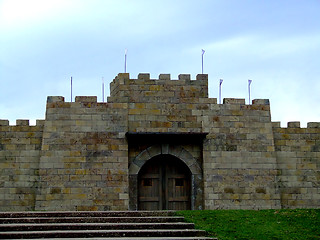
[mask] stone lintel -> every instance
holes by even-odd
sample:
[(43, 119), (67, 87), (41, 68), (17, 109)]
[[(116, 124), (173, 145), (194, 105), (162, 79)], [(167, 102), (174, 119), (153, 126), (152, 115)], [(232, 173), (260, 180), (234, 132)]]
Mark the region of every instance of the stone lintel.
[(160, 143), (167, 142), (165, 143), (188, 142), (194, 142), (201, 143), (208, 133), (188, 133), (166, 132), (128, 132), (127, 131), (126, 136), (130, 144), (131, 141), (135, 142), (138, 141), (145, 142)]

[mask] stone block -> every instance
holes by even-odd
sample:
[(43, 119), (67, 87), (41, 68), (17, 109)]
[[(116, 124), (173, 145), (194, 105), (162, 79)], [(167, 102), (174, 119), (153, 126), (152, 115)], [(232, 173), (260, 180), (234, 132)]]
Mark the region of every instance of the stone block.
[(207, 82), (208, 78), (208, 74), (197, 74), (196, 79), (197, 80), (206, 80)]
[(170, 74), (160, 74), (159, 76), (159, 80), (171, 80), (171, 78)]
[(150, 80), (150, 74), (148, 73), (139, 73), (138, 75), (138, 79), (141, 80)]
[(117, 75), (117, 79), (122, 80), (129, 80), (130, 76), (129, 77), (129, 73), (120, 73)]
[(269, 99), (254, 99), (252, 102), (253, 105), (270, 105)]
[(245, 102), (245, 99), (228, 98), (224, 98), (223, 100), (223, 104), (243, 104), (244, 106)]
[(320, 122), (308, 122), (307, 125), (308, 128), (320, 128)]
[(9, 120), (0, 120), (0, 126), (9, 126)]
[(75, 101), (75, 102), (84, 103), (97, 103), (97, 97), (95, 96), (76, 96)]
[(288, 122), (288, 128), (300, 128), (300, 122)]
[(180, 74), (178, 77), (179, 80), (190, 81), (191, 79), (190, 74)]
[(16, 126), (29, 126), (29, 120), (16, 120)]
[(47, 99), (47, 103), (64, 102), (64, 97), (62, 96), (48, 96)]

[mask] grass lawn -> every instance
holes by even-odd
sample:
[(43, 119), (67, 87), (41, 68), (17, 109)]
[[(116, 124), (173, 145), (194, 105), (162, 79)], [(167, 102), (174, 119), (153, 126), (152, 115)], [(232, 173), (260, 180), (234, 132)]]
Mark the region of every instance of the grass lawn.
[(208, 236), (218, 238), (219, 240), (232, 239), (255, 239), (259, 240), (266, 239), (286, 239), (290, 240), (295, 239), (303, 240), (304, 239), (320, 239), (320, 209), (297, 209), (291, 210), (284, 209), (280, 210), (213, 210), (191, 211), (180, 211), (176, 214), (184, 216), (187, 222), (194, 222), (196, 227), (196, 228), (205, 230), (208, 232)]

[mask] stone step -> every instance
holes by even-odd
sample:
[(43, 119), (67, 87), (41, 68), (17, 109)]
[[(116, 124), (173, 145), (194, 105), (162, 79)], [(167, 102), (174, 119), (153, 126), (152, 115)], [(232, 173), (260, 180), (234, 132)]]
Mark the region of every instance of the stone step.
[(35, 211), (33, 212), (0, 212), (0, 218), (10, 218), (33, 217), (130, 217), (161, 216), (173, 216), (175, 215), (175, 211), (56, 211), (52, 212), (46, 211)]
[[(102, 238), (98, 237), (96, 238), (77, 238), (77, 240), (218, 240), (217, 238), (201, 237), (136, 237), (112, 238), (114, 237), (108, 238)], [(55, 238), (55, 240), (74, 240), (74, 238)], [(32, 239), (35, 240), (50, 240), (47, 238), (42, 238), (40, 239)], [(52, 238), (49, 239), (52, 240)]]
[(205, 237), (205, 231), (199, 230), (194, 230), (194, 223), (185, 223), (183, 217), (176, 217), (174, 211), (133, 211), (105, 212), (0, 212), (0, 239), (94, 239), (106, 239), (110, 240), (115, 239), (133, 239), (189, 239), (211, 239)]
[[(115, 238), (113, 237), (109, 238), (101, 237), (97, 237), (95, 238), (77, 238), (77, 240), (218, 240), (217, 238), (201, 237), (133, 237)], [(74, 238), (55, 238), (55, 240), (74, 240)], [(40, 239), (32, 239), (35, 240), (52, 240), (52, 238), (42, 238)]]
[(0, 232), (0, 239), (23, 239), (46, 238), (82, 238), (103, 237), (107, 238), (116, 237), (120, 238), (129, 237), (176, 237), (205, 237), (205, 231), (192, 229), (159, 229), (155, 230), (151, 229), (146, 229), (142, 230), (84, 230), (62, 231), (24, 231), (4, 232)]
[(185, 223), (182, 222), (178, 223), (60, 223), (38, 224), (0, 224), (0, 232), (17, 231), (43, 231), (64, 230), (113, 230), (136, 229), (194, 229), (194, 224), (190, 223)]
[(148, 223), (153, 223), (176, 222), (183, 222), (185, 218), (177, 216), (163, 216), (155, 217), (157, 216), (145, 217), (54, 217), (56, 216), (48, 217), (20, 217), (20, 219), (16, 216), (13, 218), (8, 217), (4, 218), (0, 218), (0, 224), (17, 223), (114, 223), (121, 222), (134, 223), (132, 222), (141, 223), (145, 222)]

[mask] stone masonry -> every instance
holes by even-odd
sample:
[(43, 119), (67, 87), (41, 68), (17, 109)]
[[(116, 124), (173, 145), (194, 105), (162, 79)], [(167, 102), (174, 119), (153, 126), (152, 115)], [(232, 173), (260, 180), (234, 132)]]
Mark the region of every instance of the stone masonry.
[(120, 73), (110, 85), (110, 95), (106, 103), (98, 103), (96, 97), (76, 97), (75, 102), (65, 102), (64, 97), (48, 97), (45, 120), (38, 120), (36, 126), (29, 126), (29, 120), (17, 120), (16, 126), (9, 126), (8, 120), (0, 120), (0, 211), (59, 210), (93, 211), (102, 210), (137, 210), (139, 193), (137, 183), (140, 169), (151, 159), (160, 155), (171, 155), (181, 160), (190, 171), (192, 184), (191, 193), (191, 209), (245, 209), (320, 208), (320, 123), (308, 123), (307, 128), (301, 128), (299, 122), (289, 122), (287, 128), (281, 128), (279, 122), (271, 122), (269, 99), (254, 99), (250, 105), (246, 105), (244, 99), (225, 98), (223, 104), (217, 104), (217, 99), (208, 97), (208, 77), (205, 73), (197, 75), (196, 80), (191, 80), (190, 75), (180, 74), (178, 80), (171, 80), (169, 74), (161, 74), (157, 80), (150, 79), (150, 74), (139, 74), (138, 79), (131, 79), (127, 73)]

